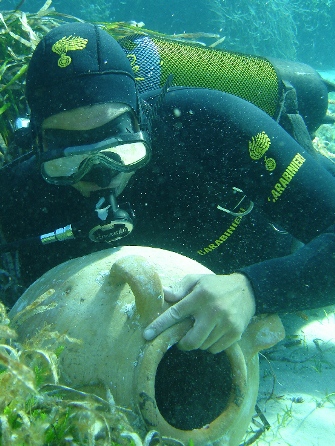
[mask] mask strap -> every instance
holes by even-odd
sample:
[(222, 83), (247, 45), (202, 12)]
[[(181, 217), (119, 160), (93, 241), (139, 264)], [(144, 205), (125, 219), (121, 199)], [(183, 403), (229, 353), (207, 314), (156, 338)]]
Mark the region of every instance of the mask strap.
[(146, 101), (142, 100), (141, 103), (142, 112), (141, 114), (142, 118), (144, 115), (144, 120), (140, 122), (140, 126), (142, 129), (142, 125), (151, 135), (152, 122), (158, 115), (159, 110), (162, 105), (166, 95), (169, 89), (172, 85), (173, 80), (173, 76), (171, 73), (167, 78), (167, 79), (162, 88), (160, 93), (157, 98), (157, 99), (151, 107)]

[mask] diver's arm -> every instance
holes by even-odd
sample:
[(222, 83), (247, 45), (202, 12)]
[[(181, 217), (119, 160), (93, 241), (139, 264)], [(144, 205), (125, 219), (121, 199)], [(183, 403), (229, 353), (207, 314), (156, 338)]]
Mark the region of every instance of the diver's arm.
[(253, 288), (256, 306), (256, 314), (265, 313), (288, 312), (310, 309), (335, 304), (335, 227), (333, 226), (307, 244), (288, 256), (276, 258), (241, 268), (240, 272), (246, 275)]

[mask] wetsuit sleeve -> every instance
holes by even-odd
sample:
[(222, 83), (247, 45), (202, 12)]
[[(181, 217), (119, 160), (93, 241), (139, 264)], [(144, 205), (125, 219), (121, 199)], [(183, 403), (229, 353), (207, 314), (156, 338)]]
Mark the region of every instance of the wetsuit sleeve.
[[(262, 111), (238, 98), (226, 95), (221, 104), (216, 106), (217, 114), (217, 122), (221, 122), (221, 133), (217, 134), (212, 128), (211, 135), (224, 154), (222, 169), (226, 181), (241, 189), (270, 222), (283, 229), (306, 244), (292, 255), (263, 261), (239, 270), (249, 278), (254, 290), (258, 314), (266, 312), (286, 312), (319, 307), (335, 303), (335, 236), (333, 228), (335, 223), (335, 178), (321, 163), (308, 153), (286, 132), (273, 120)], [(211, 101), (215, 104), (215, 96), (211, 93)], [(207, 106), (206, 99), (202, 96), (203, 103)]]
[(233, 178), (238, 185), (267, 217), (269, 221), (287, 231), (306, 245), (292, 254), (284, 257), (271, 259), (242, 268), (240, 271), (248, 277), (254, 289), (257, 314), (264, 313), (289, 312), (335, 304), (335, 177), (319, 161), (309, 154), (275, 122), (261, 112), (250, 107), (249, 120), (243, 119), (235, 109), (235, 118), (239, 117), (239, 132), (244, 140), (236, 157), (231, 159), (231, 165), (242, 166), (243, 176)]
[(320, 307), (334, 304), (335, 298), (335, 227), (333, 226), (326, 232), (320, 235), (290, 255), (261, 262), (241, 269), (240, 272), (247, 276), (251, 283), (254, 291), (256, 303), (256, 314), (266, 313), (289, 312)]
[[(229, 195), (233, 187), (240, 189), (257, 210), (270, 223), (281, 228), (305, 244), (303, 248), (288, 256), (264, 261), (240, 269), (249, 279), (254, 289), (258, 314), (266, 312), (283, 312), (316, 307), (335, 303), (335, 236), (333, 228), (335, 223), (335, 178), (323, 165), (305, 150), (271, 118), (255, 106), (237, 97), (219, 92), (199, 89), (172, 90), (167, 96), (163, 125), (169, 123), (179, 130), (178, 138), (186, 142), (187, 158), (180, 156), (180, 161), (176, 156), (176, 162), (188, 167), (194, 161), (200, 172), (203, 165), (211, 174), (211, 182), (220, 188), (220, 205), (228, 209)], [(177, 136), (171, 132), (169, 147), (174, 147), (173, 140)], [(164, 136), (169, 137), (169, 131), (162, 132)], [(254, 233), (259, 233), (263, 228), (256, 228)]]
[[(259, 202), (260, 206), (272, 222), (279, 225), (300, 240), (307, 244), (290, 255), (265, 261), (244, 268), (240, 271), (249, 278), (255, 294), (257, 314), (264, 313), (289, 312), (320, 307), (335, 304), (335, 234), (334, 230), (335, 208), (335, 176), (320, 162), (301, 149), (301, 147), (280, 128), (275, 126), (266, 128), (272, 133), (273, 158), (276, 162), (276, 167), (268, 178), (255, 193), (256, 200), (263, 196)], [(264, 120), (264, 128), (268, 124)]]

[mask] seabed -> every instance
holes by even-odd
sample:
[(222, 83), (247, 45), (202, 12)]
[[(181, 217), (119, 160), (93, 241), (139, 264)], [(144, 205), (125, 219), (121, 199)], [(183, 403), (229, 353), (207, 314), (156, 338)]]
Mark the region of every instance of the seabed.
[(258, 405), (264, 417), (263, 422), (259, 416), (249, 426), (250, 431), (255, 432), (261, 427), (258, 423), (264, 424), (268, 423), (268, 428), (254, 444), (260, 446), (270, 445), (309, 446), (327, 446), (335, 444), (335, 306), (302, 313), (282, 316), (282, 320), (286, 330), (286, 338), (276, 346), (261, 354), (260, 359), (260, 381), (258, 401)]

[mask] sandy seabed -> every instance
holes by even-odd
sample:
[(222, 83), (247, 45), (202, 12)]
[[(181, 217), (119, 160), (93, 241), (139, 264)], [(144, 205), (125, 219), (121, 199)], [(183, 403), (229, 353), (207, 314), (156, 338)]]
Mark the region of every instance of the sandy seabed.
[(296, 314), (281, 316), (286, 332), (286, 336), (284, 340), (271, 349), (262, 353), (260, 357), (260, 383), (258, 399), (258, 405), (265, 418), (256, 417), (249, 427), (255, 433), (266, 420), (269, 424), (268, 428), (254, 444), (260, 446), (270, 445), (311, 446), (328, 446), (335, 445), (335, 306), (322, 309)]

